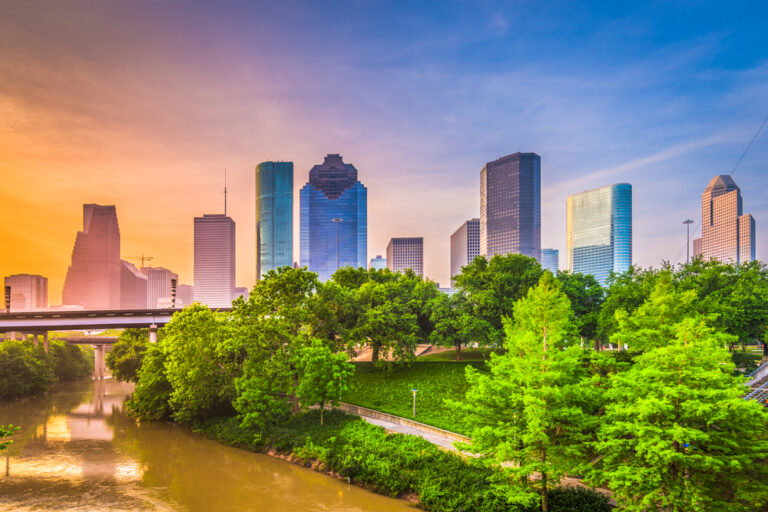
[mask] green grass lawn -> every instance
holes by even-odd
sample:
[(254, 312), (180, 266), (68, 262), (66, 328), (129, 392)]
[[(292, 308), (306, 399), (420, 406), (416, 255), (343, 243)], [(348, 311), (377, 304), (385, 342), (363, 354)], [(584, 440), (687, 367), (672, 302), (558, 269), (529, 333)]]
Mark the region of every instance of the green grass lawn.
[[(483, 361), (488, 359), (490, 352), (489, 350), (473, 349), (463, 349), (461, 352), (461, 361)], [(452, 361), (457, 362), (455, 349), (452, 350), (438, 353), (429, 354), (418, 357), (417, 361)]]
[[(376, 368), (369, 362), (355, 363), (357, 370), (350, 390), (342, 397), (342, 401), (411, 419), (451, 431), (467, 435), (469, 434), (461, 418), (443, 402), (446, 397), (462, 401), (466, 390), (465, 367), (470, 365), (485, 372), (485, 364), (480, 361), (458, 362), (427, 361), (423, 363), (420, 359), (408, 367), (397, 367), (390, 370)], [(413, 387), (418, 389), (416, 401), (416, 418), (412, 414)]]

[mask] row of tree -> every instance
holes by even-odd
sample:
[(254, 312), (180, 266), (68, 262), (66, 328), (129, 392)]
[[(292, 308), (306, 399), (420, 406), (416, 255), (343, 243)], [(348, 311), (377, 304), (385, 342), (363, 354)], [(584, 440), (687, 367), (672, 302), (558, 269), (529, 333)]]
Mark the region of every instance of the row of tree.
[(504, 321), (506, 352), (491, 355), (488, 374), (467, 367), (467, 399), (452, 402), (472, 426), (472, 445), (465, 448), (479, 453), (506, 470), (518, 485), (518, 496), (531, 502), (542, 496), (542, 507), (546, 512), (548, 491), (565, 476), (584, 475), (590, 484), (609, 487), (619, 505), (627, 511), (763, 511), (768, 500), (768, 410), (761, 404), (743, 399), (746, 389), (742, 377), (736, 375), (727, 346), (736, 342), (737, 336), (725, 332), (725, 324), (715, 314), (698, 312), (694, 290), (681, 290), (672, 283), (670, 274), (660, 273), (646, 300), (633, 311), (618, 313), (612, 339), (637, 347), (634, 353), (594, 352), (571, 342), (582, 327), (561, 284), (548, 273), (514, 305), (514, 320)]

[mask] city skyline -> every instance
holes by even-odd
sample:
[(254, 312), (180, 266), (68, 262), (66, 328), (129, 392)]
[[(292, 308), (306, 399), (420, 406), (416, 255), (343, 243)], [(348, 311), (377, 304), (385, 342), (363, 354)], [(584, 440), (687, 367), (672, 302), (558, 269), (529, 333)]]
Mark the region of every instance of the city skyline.
[[(635, 202), (635, 262), (642, 266), (685, 260), (684, 218), (695, 219), (690, 238), (700, 237), (701, 189), (713, 175), (730, 173), (768, 110), (768, 52), (759, 22), (767, 6), (699, 6), (696, 15), (676, 7), (613, 6), (610, 11), (561, 5), (543, 9), (533, 4), (447, 7), (436, 17), (416, 8), (409, 16), (376, 8), (364, 13), (341, 4), (324, 9), (314, 6), (221, 7), (235, 22), (223, 29), (209, 8), (199, 5), (135, 6), (77, 4), (68, 9), (81, 22), (68, 25), (57, 6), (42, 10), (27, 2), (4, 6), (0, 24), (0, 47), (9, 60), (26, 64), (5, 67), (0, 93), (1, 200), (15, 220), (0, 227), (0, 246), (14, 248), (0, 255), (0, 274), (34, 273), (48, 277), (52, 305), (60, 297), (73, 236), (79, 228), (78, 210), (83, 203), (115, 204), (119, 209), (124, 254), (152, 254), (154, 264), (174, 269), (182, 282), (192, 283), (192, 216), (223, 210), (221, 170), (229, 169), (230, 215), (239, 224), (237, 284), (251, 286), (254, 280), (253, 168), (259, 161), (284, 159), (295, 162), (294, 197), (319, 155), (338, 151), (364, 171), (369, 194), (368, 255), (383, 252), (391, 233), (425, 237), (425, 275), (447, 284), (449, 235), (462, 220), (478, 216), (477, 173), (483, 163), (516, 150), (531, 150), (542, 156), (542, 246), (565, 250), (565, 197), (601, 183), (632, 182)], [(757, 223), (757, 257), (768, 255), (768, 237), (761, 236), (762, 219), (768, 218), (768, 199), (758, 192), (768, 186), (766, 132), (756, 140), (734, 175)], [(316, 45), (328, 23), (351, 27), (324, 45)], [(298, 36), (286, 28), (298, 24), (308, 28)], [(459, 35), (454, 29), (458, 19), (468, 27)]]

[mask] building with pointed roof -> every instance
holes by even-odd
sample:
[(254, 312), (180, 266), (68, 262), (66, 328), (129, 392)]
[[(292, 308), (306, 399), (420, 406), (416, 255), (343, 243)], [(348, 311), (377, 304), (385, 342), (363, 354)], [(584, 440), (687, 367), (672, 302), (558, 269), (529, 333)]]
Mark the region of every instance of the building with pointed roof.
[(743, 203), (740, 189), (730, 175), (718, 175), (711, 180), (702, 195), (702, 221), (701, 225), (702, 237), (693, 241), (695, 256), (701, 256), (707, 260), (713, 258), (723, 262), (742, 263), (756, 259), (755, 242), (755, 221), (751, 214), (743, 214)]

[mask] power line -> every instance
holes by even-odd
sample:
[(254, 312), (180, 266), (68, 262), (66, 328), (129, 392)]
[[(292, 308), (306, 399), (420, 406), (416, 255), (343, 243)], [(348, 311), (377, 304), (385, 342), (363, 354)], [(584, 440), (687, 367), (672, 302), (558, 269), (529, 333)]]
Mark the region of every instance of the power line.
[(729, 175), (733, 175), (738, 167), (753, 144), (768, 121), (768, 116), (766, 116), (762, 123), (756, 132), (744, 151), (741, 155), (733, 169)]

